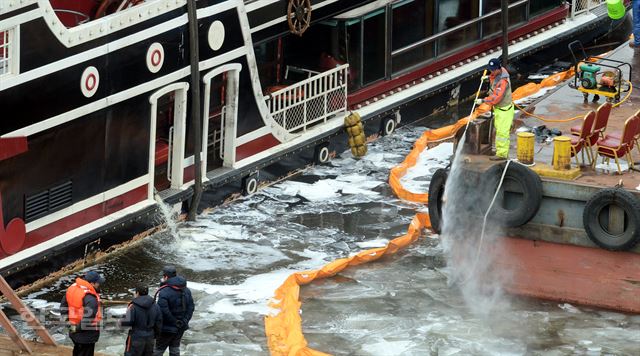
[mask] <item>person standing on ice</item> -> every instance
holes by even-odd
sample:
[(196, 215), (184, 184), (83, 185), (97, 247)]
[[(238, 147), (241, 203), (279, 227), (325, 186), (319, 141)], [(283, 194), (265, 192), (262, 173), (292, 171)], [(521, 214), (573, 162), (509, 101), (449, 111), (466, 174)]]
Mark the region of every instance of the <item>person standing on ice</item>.
[(99, 340), (102, 316), (99, 292), (100, 285), (104, 284), (105, 280), (103, 276), (94, 271), (88, 271), (82, 278), (78, 277), (75, 282), (67, 290), (61, 302), (60, 308), (62, 317), (67, 319), (69, 324), (69, 336), (73, 343), (73, 356), (94, 356), (95, 343)]
[(177, 269), (173, 266), (165, 266), (163, 269), (163, 275), (161, 285), (155, 295), (155, 299), (162, 313), (162, 327), (160, 335), (157, 338), (153, 356), (162, 356), (168, 347), (170, 356), (179, 356), (181, 339), (188, 326), (194, 311), (194, 302), (190, 290), (186, 287), (187, 283), (186, 279), (177, 275)]
[(494, 116), (494, 123), (496, 130), (496, 155), (489, 159), (496, 161), (508, 159), (510, 143), (509, 139), (511, 127), (514, 117), (514, 106), (512, 100), (512, 93), (509, 72), (503, 67), (502, 67), (498, 58), (494, 58), (489, 61), (487, 68), (490, 73), (489, 77), (490, 85), (490, 95), (483, 99), (477, 99), (476, 104), (479, 105), (485, 103), (492, 105), (492, 109)]
[(143, 285), (138, 285), (135, 289), (135, 293), (134, 298), (127, 308), (125, 319), (119, 322), (121, 327), (130, 327), (126, 341), (125, 352), (124, 356), (149, 356), (153, 355), (155, 336), (160, 335), (162, 323), (162, 313), (152, 297), (148, 295), (148, 287)]

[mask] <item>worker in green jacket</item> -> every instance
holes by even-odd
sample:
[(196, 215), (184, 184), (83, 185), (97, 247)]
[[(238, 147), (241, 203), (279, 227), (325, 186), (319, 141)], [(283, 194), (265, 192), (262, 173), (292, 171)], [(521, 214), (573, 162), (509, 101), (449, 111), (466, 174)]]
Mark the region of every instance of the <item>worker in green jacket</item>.
[(489, 94), (486, 98), (477, 100), (476, 104), (486, 103), (492, 105), (494, 117), (494, 123), (496, 131), (496, 154), (489, 159), (495, 161), (504, 160), (508, 159), (510, 143), (509, 139), (511, 127), (514, 117), (514, 106), (512, 100), (512, 93), (509, 72), (503, 67), (502, 67), (498, 58), (494, 58), (489, 61), (487, 68), (489, 72), (490, 90)]

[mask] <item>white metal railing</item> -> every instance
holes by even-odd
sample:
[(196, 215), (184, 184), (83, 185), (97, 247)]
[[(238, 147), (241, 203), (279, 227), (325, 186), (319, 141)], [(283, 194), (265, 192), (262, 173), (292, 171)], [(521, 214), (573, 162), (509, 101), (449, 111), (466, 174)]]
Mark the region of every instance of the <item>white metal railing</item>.
[(601, 6), (606, 4), (606, 0), (573, 0), (571, 3), (571, 11), (570, 15), (571, 19), (580, 14), (584, 13), (588, 13)]
[(348, 63), (327, 71), (323, 72), (297, 83), (291, 85), (265, 96), (266, 103), (274, 120), (289, 132), (305, 131), (312, 125), (323, 122), (337, 114), (346, 113), (347, 105), (347, 83)]

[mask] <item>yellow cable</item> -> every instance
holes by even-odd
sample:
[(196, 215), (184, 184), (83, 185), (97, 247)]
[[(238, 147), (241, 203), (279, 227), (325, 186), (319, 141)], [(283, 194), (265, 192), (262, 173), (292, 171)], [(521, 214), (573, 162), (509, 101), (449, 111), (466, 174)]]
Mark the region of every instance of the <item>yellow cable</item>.
[[(585, 114), (576, 116), (570, 118), (564, 119), (548, 119), (538, 115), (528, 112), (523, 108), (514, 102), (514, 106), (527, 115), (538, 119), (545, 122), (558, 123), (568, 122), (584, 117)], [(628, 99), (631, 95), (633, 88), (633, 86), (631, 82), (627, 80), (626, 82), (629, 84), (629, 90), (626, 96), (620, 101), (612, 106), (612, 109), (620, 105)]]

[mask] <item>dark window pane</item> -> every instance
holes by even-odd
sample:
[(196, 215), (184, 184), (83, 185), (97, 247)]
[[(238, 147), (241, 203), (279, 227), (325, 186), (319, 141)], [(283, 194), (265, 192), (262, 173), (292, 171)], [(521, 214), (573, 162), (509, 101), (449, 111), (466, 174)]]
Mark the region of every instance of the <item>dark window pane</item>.
[(440, 0), (438, 3), (438, 33), (478, 17), (479, 15), (479, 0)]
[(259, 44), (254, 47), (254, 51), (256, 58), (261, 85), (264, 91), (268, 91), (268, 88), (277, 85), (280, 81), (280, 77), (282, 69), (282, 64), (279, 54), (281, 49), (282, 39), (276, 39), (268, 42)]
[[(469, 21), (479, 16), (479, 0), (443, 0), (438, 2), (438, 9), (439, 13), (438, 20), (438, 31), (441, 32), (452, 28)], [(479, 39), (479, 26), (476, 24), (471, 24), (442, 37), (438, 41), (438, 55), (445, 53), (470, 44)]]
[(365, 85), (374, 81), (384, 78), (385, 74), (385, 64), (386, 50), (385, 46), (386, 40), (385, 24), (386, 20), (384, 9), (364, 17), (363, 42), (363, 59), (364, 57), (363, 66), (362, 83)]
[(346, 35), (347, 61), (349, 64), (349, 90), (354, 90), (360, 88), (361, 76), (360, 69), (361, 57), (360, 53), (361, 45), (361, 22), (357, 20), (346, 21), (346, 29), (345, 31)]
[(534, 16), (557, 7), (561, 5), (565, 0), (535, 0), (530, 2), (530, 12), (531, 16)]
[[(392, 52), (417, 42), (433, 34), (433, 0), (410, 0), (393, 5), (392, 11)], [(396, 72), (422, 62), (434, 56), (434, 44), (433, 42), (396, 56), (392, 60), (392, 71)]]
[[(499, 34), (502, 30), (501, 19), (501, 12), (482, 21), (482, 29), (484, 38)], [(526, 21), (526, 4), (523, 4), (517, 7), (509, 9), (509, 27)], [(485, 10), (482, 12), (486, 14), (501, 8), (500, 0), (488, 0), (484, 6)], [(510, 4), (518, 0), (509, 0)]]

